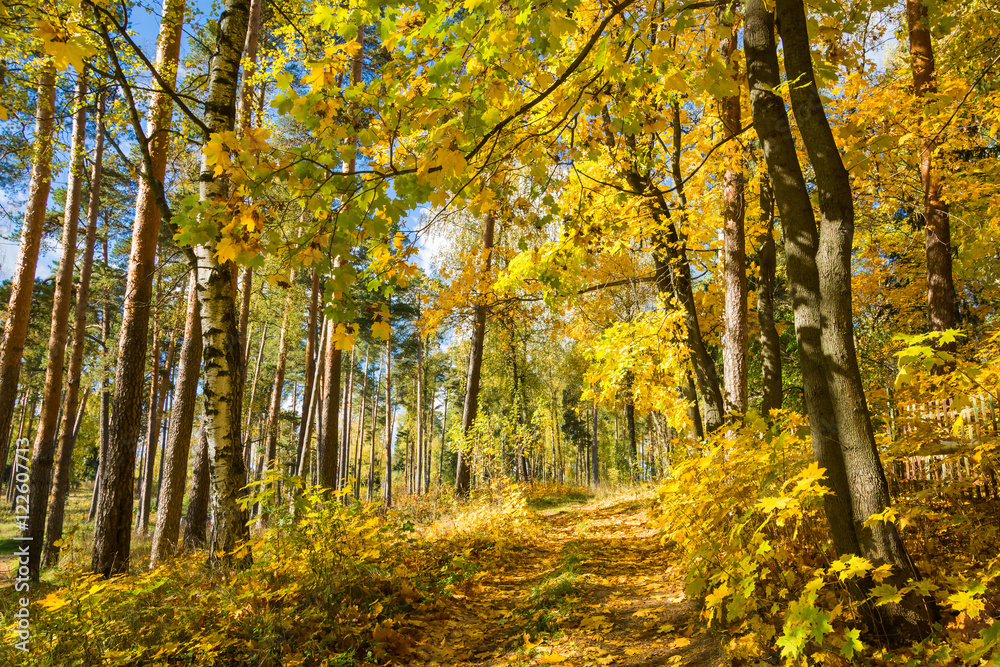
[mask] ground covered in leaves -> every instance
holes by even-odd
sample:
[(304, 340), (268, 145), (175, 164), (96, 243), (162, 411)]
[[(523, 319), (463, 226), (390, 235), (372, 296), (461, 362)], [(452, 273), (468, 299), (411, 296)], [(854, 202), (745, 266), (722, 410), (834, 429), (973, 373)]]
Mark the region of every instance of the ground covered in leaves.
[(722, 653), (716, 641), (701, 630), (697, 607), (683, 595), (683, 574), (672, 565), (670, 553), (661, 548), (658, 533), (645, 522), (648, 499), (626, 499), (620, 496), (540, 511), (525, 543), (488, 555), (479, 566), (484, 568), (451, 592), (452, 602), (439, 617), (425, 618), (414, 615), (403, 620), (401, 630), (413, 642), (401, 664), (418, 665), (662, 665), (722, 665)]

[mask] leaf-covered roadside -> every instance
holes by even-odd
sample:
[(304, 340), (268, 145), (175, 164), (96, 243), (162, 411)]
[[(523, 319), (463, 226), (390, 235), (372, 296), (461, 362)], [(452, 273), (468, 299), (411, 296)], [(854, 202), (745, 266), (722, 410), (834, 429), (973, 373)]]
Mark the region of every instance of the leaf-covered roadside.
[[(201, 551), (182, 555), (153, 570), (105, 580), (98, 576), (66, 571), (57, 575), (57, 589), (32, 605), (33, 650), (26, 665), (100, 664), (105, 665), (163, 664), (288, 665), (354, 664), (355, 660), (380, 662), (407, 651), (421, 625), (446, 616), (445, 601), (473, 584), (480, 565), (472, 561), (499, 557), (494, 533), (513, 529), (519, 522), (498, 519), (510, 509), (503, 503), (466, 518), (466, 523), (437, 540), (415, 540), (411, 523), (359, 504), (345, 505), (312, 487), (297, 499), (297, 520), (286, 504), (275, 508), (270, 526), (252, 544), (256, 562), (246, 571), (223, 574), (206, 569)], [(2, 650), (9, 660), (13, 655), (13, 643), (5, 643)]]

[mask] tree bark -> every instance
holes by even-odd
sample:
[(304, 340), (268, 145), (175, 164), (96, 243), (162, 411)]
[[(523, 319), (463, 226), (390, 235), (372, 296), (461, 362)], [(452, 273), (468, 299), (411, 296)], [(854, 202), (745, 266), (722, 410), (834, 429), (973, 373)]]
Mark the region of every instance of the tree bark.
[(11, 292), (5, 318), (2, 343), (0, 347), (0, 433), (8, 433), (11, 428), (30, 314), (37, 262), (51, 182), (51, 168), (55, 99), (55, 67), (50, 61), (41, 68), (36, 100), (35, 133), (31, 173), (24, 221), (22, 227), (15, 269), (11, 282)]
[[(232, 286), (236, 268), (234, 264), (220, 262), (216, 247), (221, 238), (217, 236), (194, 249), (198, 262), (198, 289), (203, 339), (203, 394), (204, 416), (209, 449), (213, 518), (208, 563), (222, 568), (243, 567), (251, 562), (246, 512), (239, 503), (246, 477), (241, 436), (241, 407), (239, 381), (242, 371), (242, 355)], [(204, 118), (205, 124), (212, 133), (229, 132), (234, 130), (238, 71), (248, 24), (249, 0), (226, 0), (219, 20), (217, 37), (211, 59)], [(229, 194), (228, 179), (215, 175), (214, 167), (203, 154), (199, 178), (199, 193), (201, 201), (225, 207)]]
[[(777, 6), (778, 22), (784, 48), (787, 76), (801, 83), (791, 88), (792, 105), (815, 173), (822, 221), (817, 231), (809, 197), (795, 151), (783, 101), (772, 92), (779, 80), (772, 16), (760, 0), (750, 0), (747, 7), (746, 45), (754, 120), (761, 140), (785, 231), (786, 255), (815, 458), (827, 470), (827, 480), (833, 492), (825, 498), (828, 520), (839, 555), (859, 553), (876, 564), (888, 563), (894, 566), (893, 582), (900, 586), (916, 574), (893, 524), (862, 527), (864, 519), (888, 506), (887, 485), (875, 447), (853, 346), (853, 326), (850, 303), (850, 256), (853, 233), (853, 201), (848, 178), (828, 124), (814, 81), (802, 2), (779, 0)], [(901, 605), (886, 605), (870, 612), (883, 631), (908, 637), (923, 636), (930, 626), (925, 617), (934, 615), (933, 609), (917, 610), (912, 596)]]
[(202, 418), (198, 433), (198, 445), (192, 469), (192, 479), (186, 519), (184, 542), (193, 547), (201, 548), (207, 543), (207, 530), (208, 512), (210, 500), (210, 465), (209, 446), (205, 426), (205, 420)]
[(379, 392), (384, 366), (380, 365), (379, 374), (373, 389), (372, 424), (372, 429), (369, 453), (369, 470), (367, 487), (366, 502), (372, 502), (374, 495), (374, 473), (376, 446), (377, 416), (378, 416)]
[[(255, 364), (255, 370), (249, 400), (246, 405), (246, 429), (249, 434), (251, 429), (252, 419), (257, 390), (258, 381), (260, 377), (260, 371), (266, 340), (268, 325), (265, 321), (262, 331), (258, 353)], [(249, 471), (250, 467), (251, 455), (253, 447), (250, 438), (248, 438), (244, 448), (244, 465)]]
[[(727, 160), (722, 180), (723, 188), (723, 262), (724, 266), (723, 353), (723, 370), (726, 412), (746, 415), (748, 408), (748, 325), (746, 272), (744, 179), (740, 146), (739, 142), (729, 141), (726, 156)], [(722, 34), (720, 48), (724, 61), (733, 72), (733, 81), (736, 87), (735, 94), (722, 97), (719, 101), (723, 141), (734, 138), (741, 132), (740, 81), (739, 65), (735, 58), (737, 37), (732, 20), (725, 17), (735, 5), (736, 1), (719, 7)]]
[(416, 390), (415, 405), (416, 421), (417, 479), (416, 490), (419, 495), (426, 492), (424, 481), (425, 452), (424, 429), (424, 407), (423, 394), (424, 390), (423, 377), (423, 356), (422, 341), (418, 329), (417, 336)]
[[(486, 319), (488, 307), (483, 296), (475, 309), (468, 367), (465, 399), (463, 408), (462, 429), (464, 436), (470, 432), (478, 412), (478, 401), (486, 326)], [(460, 499), (468, 498), (470, 490), (471, 470), (469, 459), (470, 455), (463, 446), (459, 451), (456, 475), (456, 496)], [(483, 274), (488, 275), (490, 271), (494, 242), (495, 215), (491, 212), (486, 215), (483, 234), (483, 250), (485, 254)]]
[(759, 342), (761, 350), (763, 396), (761, 406), (761, 414), (770, 422), (770, 411), (780, 409), (783, 403), (782, 364), (780, 338), (775, 326), (774, 313), (774, 300), (776, 265), (776, 249), (773, 235), (774, 221), (774, 204), (772, 187), (765, 167), (760, 174), (760, 201), (763, 230), (758, 238), (758, 264), (759, 270), (757, 300), (757, 310), (759, 329)]
[[(392, 360), (391, 333), (385, 343), (385, 378), (386, 382), (385, 393), (385, 449), (385, 463), (384, 476), (382, 482), (382, 495), (386, 509), (391, 508), (393, 499), (392, 492), (392, 413), (391, 388), (392, 384), (391, 364)], [(391, 314), (391, 302), (389, 308)]]
[[(312, 406), (312, 397), (315, 385), (315, 370), (316, 360), (319, 281), (319, 274), (313, 269), (311, 279), (311, 289), (310, 304), (307, 325), (305, 355), (306, 366), (305, 371), (305, 380), (303, 396), (303, 407)], [(308, 419), (303, 419), (299, 431), (298, 440), (299, 458), (301, 458), (301, 451), (306, 440), (306, 432)]]
[(338, 349), (333, 334), (336, 324), (332, 321), (327, 321), (326, 349), (324, 351), (327, 372), (323, 397), (323, 438), (317, 453), (317, 462), (319, 473), (319, 485), (333, 490), (339, 486), (337, 480), (339, 447), (338, 430), (339, 406), (342, 358), (342, 351)]
[(357, 445), (357, 450), (355, 472), (354, 495), (356, 499), (360, 500), (361, 471), (364, 436), (365, 415), (367, 404), (367, 394), (370, 352), (370, 348), (366, 344), (366, 354), (364, 366), (362, 390), (361, 402), (358, 417), (358, 425), (356, 441)]
[(596, 487), (599, 483), (600, 478), (599, 471), (598, 433), (598, 408), (596, 401), (593, 406), (593, 432), (591, 456), (591, 472), (590, 476), (592, 486)]
[[(279, 421), (287, 359), (288, 337), (288, 324), (292, 302), (292, 294), (290, 289), (285, 300), (279, 337), (278, 354), (274, 379), (264, 429), (264, 457), (266, 470), (270, 471), (276, 463)], [(261, 520), (266, 522), (266, 515), (262, 512)], [(294, 285), (294, 273), (290, 281)]]
[[(55, 282), (41, 414), (33, 448), (30, 476), (28, 526), (27, 535), (30, 539), (28, 565), (30, 579), (37, 582), (41, 564), (54, 454), (59, 425), (58, 421), (63, 393), (63, 378), (73, 277), (75, 266), (76, 243), (80, 212), (86, 136), (86, 107), (87, 83), (85, 75), (79, 75), (74, 93), (74, 109), (69, 171), (62, 234), (62, 252)], [(75, 415), (75, 410), (63, 413), (67, 421), (71, 421)], [(6, 433), (10, 425), (4, 424), (0, 432)]]
[[(93, 165), (91, 171), (87, 227), (74, 314), (73, 333), (63, 409), (64, 414), (71, 415), (77, 412), (84, 351), (86, 340), (87, 311), (89, 300), (89, 293), (100, 208), (103, 148), (103, 98), (98, 103)], [(69, 489), (69, 476), (76, 436), (68, 428), (65, 419), (60, 432), (54, 470), (52, 491), (50, 495), (43, 558), (43, 567), (58, 565), (60, 548), (54, 543), (62, 539), (66, 497)]]
[[(95, 476), (90, 509), (88, 515), (88, 522), (94, 521), (97, 509), (100, 487), (99, 482), (107, 455), (107, 446), (109, 441), (111, 393), (106, 372), (102, 377), (99, 420), (99, 443), (98, 466)], [(108, 370), (106, 363), (111, 326), (111, 309), (108, 285), (103, 289), (103, 306), (101, 320), (101, 342), (103, 367)], [(102, 242), (104, 266), (108, 266), (108, 236), (106, 232)]]
[[(133, 494), (132, 476), (135, 465), (136, 448), (141, 421), (141, 403), (154, 263), (161, 218), (149, 180), (162, 182), (165, 174), (167, 147), (172, 114), (171, 97), (160, 89), (151, 94), (147, 131), (152, 172), (140, 179), (121, 326), (106, 460), (101, 464), (92, 563), (93, 571), (107, 576), (128, 571), (129, 564)], [(185, 0), (164, 0), (157, 55), (157, 70), (169, 86), (175, 81)]]
[[(135, 522), (137, 532), (142, 535), (147, 535), (149, 527), (149, 514), (153, 489), (153, 478), (155, 471), (155, 460), (161, 428), (162, 420), (176, 353), (176, 342), (180, 322), (179, 318), (170, 334), (170, 339), (165, 366), (163, 367), (149, 417), (149, 427), (147, 437), (147, 448), (139, 507), (139, 513)], [(157, 382), (155, 376), (151, 382)]]
[(202, 340), (196, 276), (192, 270), (190, 276), (183, 342), (179, 355), (179, 365), (175, 385), (167, 439), (162, 458), (163, 481), (157, 503), (157, 519), (152, 542), (150, 567), (173, 553), (179, 538), (179, 531), (190, 446), (197, 401), (197, 386), (200, 374), (200, 363), (202, 352)]
[[(934, 153), (938, 145), (934, 137), (923, 136), (919, 159), (924, 208), (928, 315), (932, 331), (942, 331), (955, 327), (957, 321), (952, 263), (949, 209), (942, 197), (943, 183), (940, 170), (935, 168)], [(905, 0), (914, 87), (914, 93), (923, 108), (925, 96), (933, 96), (937, 92), (935, 63), (927, 16), (927, 8), (922, 0)], [(931, 129), (921, 122), (925, 133)], [(954, 344), (946, 346), (949, 351), (954, 349)]]

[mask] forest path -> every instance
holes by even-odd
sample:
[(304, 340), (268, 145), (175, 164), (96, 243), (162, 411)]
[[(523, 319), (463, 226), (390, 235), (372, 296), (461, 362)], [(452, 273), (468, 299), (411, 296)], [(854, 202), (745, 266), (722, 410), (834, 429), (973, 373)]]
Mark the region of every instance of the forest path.
[(647, 524), (645, 510), (649, 501), (615, 499), (561, 507), (540, 513), (541, 529), (521, 547), (512, 547), (504, 563), (474, 576), (475, 584), (465, 586), (448, 607), (448, 618), (437, 620), (412, 619), (404, 631), (413, 643), (408, 657), (397, 665), (532, 665), (555, 664), (563, 667), (665, 665), (715, 666), (723, 663), (721, 646), (710, 634), (702, 633), (695, 603), (683, 596), (682, 573), (671, 562), (671, 553), (660, 546), (658, 532)]

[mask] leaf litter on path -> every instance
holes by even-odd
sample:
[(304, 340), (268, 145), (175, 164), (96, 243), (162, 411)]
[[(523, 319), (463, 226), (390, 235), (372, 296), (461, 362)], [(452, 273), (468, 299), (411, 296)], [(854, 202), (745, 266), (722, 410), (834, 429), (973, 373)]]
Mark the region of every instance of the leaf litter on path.
[(684, 596), (682, 574), (672, 563), (670, 553), (661, 547), (657, 531), (646, 524), (643, 503), (618, 500), (593, 501), (581, 506), (541, 512), (542, 529), (527, 544), (510, 550), (505, 561), (484, 569), (460, 592), (456, 591), (445, 611), (432, 620), (413, 617), (406, 621), (413, 644), (405, 656), (398, 656), (396, 665), (445, 666), (557, 665), (567, 667), (685, 665), (711, 667), (724, 664), (723, 649), (711, 633), (704, 630), (696, 604)]

